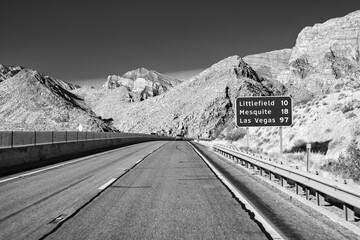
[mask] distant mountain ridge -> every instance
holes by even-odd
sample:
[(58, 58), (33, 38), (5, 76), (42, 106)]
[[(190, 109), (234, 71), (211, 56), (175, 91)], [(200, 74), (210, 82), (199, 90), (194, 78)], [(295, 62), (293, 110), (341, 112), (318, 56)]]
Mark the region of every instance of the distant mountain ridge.
[[(26, 67), (18, 66), (7, 66), (0, 64), (0, 82), (5, 81), (5, 80), (14, 76), (22, 70), (25, 69), (32, 71), (34, 71), (35, 70), (24, 68)], [(81, 86), (65, 82), (61, 80), (57, 79), (41, 74), (43, 78), (53, 82), (61, 86), (65, 89), (68, 90), (72, 90), (80, 87)]]
[[(81, 123), (86, 131), (112, 131), (116, 129), (95, 115), (80, 98), (67, 90), (74, 89), (74, 85), (43, 75), (37, 71), (24, 68), (6, 68), (2, 67), (2, 76), (7, 76), (0, 84), (0, 113), (1, 123), (0, 130), (35, 130), (39, 131), (44, 130), (52, 131), (61, 130), (65, 130), (72, 131), (76, 130)], [(5, 73), (8, 69), (10, 72)]]
[(141, 101), (147, 99), (151, 97), (157, 96), (167, 91), (171, 88), (177, 85), (182, 82), (182, 81), (162, 74), (152, 70), (148, 70), (144, 68), (140, 68), (138, 69), (126, 72), (123, 76), (112, 75), (108, 76), (107, 82), (103, 86), (104, 89), (113, 89), (121, 87), (125, 87), (129, 92), (127, 96), (129, 102), (136, 101)]

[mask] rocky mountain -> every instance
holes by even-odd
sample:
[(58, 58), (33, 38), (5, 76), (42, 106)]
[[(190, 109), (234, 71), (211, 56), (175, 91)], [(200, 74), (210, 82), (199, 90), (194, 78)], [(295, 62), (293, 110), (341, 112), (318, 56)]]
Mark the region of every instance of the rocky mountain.
[[(23, 68), (17, 69), (2, 67), (2, 75), (8, 77), (0, 83), (0, 115), (1, 121), (0, 130), (76, 130), (81, 123), (86, 131), (111, 131), (116, 129), (102, 120), (93, 113), (86, 105), (82, 99), (65, 89), (64, 87), (71, 89), (73, 85), (45, 76), (38, 72), (33, 70)], [(7, 69), (11, 70), (6, 73)]]
[(104, 89), (113, 89), (121, 87), (125, 88), (129, 91), (126, 95), (127, 101), (131, 102), (136, 101), (142, 101), (151, 97), (157, 96), (167, 91), (171, 88), (182, 82), (177, 79), (169, 77), (152, 70), (150, 71), (144, 68), (140, 68), (135, 70), (130, 71), (121, 76), (112, 75), (108, 76), (107, 82), (103, 86)]
[[(0, 82), (1, 82), (14, 76), (22, 70), (27, 68), (25, 68), (21, 66), (10, 66), (8, 67), (1, 64), (0, 65)], [(80, 88), (80, 86), (73, 84), (65, 82), (61, 80), (50, 77), (51, 76), (42, 75), (42, 77), (48, 81), (53, 82), (65, 89), (69, 91), (75, 89)], [(32, 69), (28, 69), (26, 70), (33, 71)]]
[(169, 134), (174, 134), (183, 133), (189, 136), (199, 136), (204, 137), (215, 136), (217, 131), (227, 122), (234, 118), (233, 105), (233, 100), (239, 96), (244, 96), (263, 95), (267, 96), (284, 94), (285, 89), (278, 82), (260, 77), (257, 74), (253, 69), (238, 56), (234, 56), (223, 60), (215, 64), (198, 75), (178, 85), (159, 96), (150, 98), (145, 101), (123, 104), (113, 101), (109, 101), (100, 103), (93, 108), (96, 113), (106, 118), (114, 118), (114, 125), (122, 131), (143, 132), (147, 133), (154, 132), (163, 132)]
[[(316, 24), (311, 27), (305, 27), (299, 34), (293, 49), (287, 49), (252, 55), (243, 58), (256, 72), (259, 76), (275, 80), (283, 85), (288, 95), (292, 96), (295, 102), (294, 113), (294, 123), (292, 127), (284, 127), (283, 132), (285, 149), (289, 151), (310, 142), (322, 146), (327, 158), (337, 158), (346, 148), (353, 138), (360, 142), (359, 130), (356, 130), (360, 122), (359, 102), (360, 78), (360, 10), (342, 17), (331, 19), (321, 24)], [(279, 145), (278, 128), (250, 128), (250, 137), (254, 148), (267, 152), (279, 152)], [(235, 129), (233, 121), (229, 123), (221, 135), (222, 138), (234, 139), (233, 137), (240, 136), (241, 129)], [(238, 143), (242, 145), (246, 144), (246, 139), (239, 139)]]

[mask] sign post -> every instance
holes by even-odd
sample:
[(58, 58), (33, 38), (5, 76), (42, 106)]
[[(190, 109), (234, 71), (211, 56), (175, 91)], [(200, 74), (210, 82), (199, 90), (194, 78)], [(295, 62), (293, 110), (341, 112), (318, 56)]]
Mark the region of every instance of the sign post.
[(306, 164), (307, 168), (306, 167), (307, 171), (308, 173), (309, 171), (310, 166), (309, 168), (310, 162), (310, 156), (311, 144), (309, 143), (306, 144), (307, 158), (307, 166)]
[(280, 133), (280, 158), (282, 161), (283, 146), (283, 141), (282, 130), (282, 126), (280, 126), (279, 135)]
[[(245, 127), (248, 129), (250, 127), (280, 127), (280, 154), (282, 155), (283, 150), (282, 129), (283, 126), (292, 126), (292, 98), (287, 96), (270, 96), (266, 97), (241, 97), (236, 99), (235, 103), (235, 107), (236, 127)], [(249, 136), (248, 137), (248, 150), (249, 148)], [(246, 132), (249, 135), (249, 131)]]
[(250, 145), (249, 147), (249, 127), (247, 127), (247, 152), (249, 155), (250, 150), (249, 152)]

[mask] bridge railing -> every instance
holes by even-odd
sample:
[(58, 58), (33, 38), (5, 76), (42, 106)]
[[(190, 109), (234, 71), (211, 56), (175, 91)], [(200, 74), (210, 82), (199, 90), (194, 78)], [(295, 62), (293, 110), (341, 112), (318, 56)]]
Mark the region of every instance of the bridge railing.
[[(0, 148), (9, 148), (18, 147), (39, 145), (46, 144), (51, 144), (65, 142), (73, 142), (95, 140), (107, 139), (118, 138), (134, 138), (139, 137), (164, 138), (168, 138), (164, 136), (145, 134), (134, 133), (116, 132), (91, 132), (69, 131), (6, 131), (2, 131), (0, 134)], [(167, 137), (170, 139), (172, 137)]]
[(258, 171), (261, 176), (268, 176), (272, 180), (278, 180), (281, 186), (284, 187), (288, 184), (294, 186), (296, 194), (300, 194), (301, 190), (305, 193), (307, 200), (310, 200), (310, 196), (314, 194), (318, 206), (325, 204), (325, 201), (332, 201), (341, 206), (344, 211), (344, 216), (347, 221), (355, 221), (355, 209), (360, 210), (360, 190), (335, 181), (329, 180), (313, 174), (295, 169), (267, 160), (241, 152), (236, 149), (221, 145), (215, 144), (214, 146), (214, 150), (224, 156), (240, 164)]

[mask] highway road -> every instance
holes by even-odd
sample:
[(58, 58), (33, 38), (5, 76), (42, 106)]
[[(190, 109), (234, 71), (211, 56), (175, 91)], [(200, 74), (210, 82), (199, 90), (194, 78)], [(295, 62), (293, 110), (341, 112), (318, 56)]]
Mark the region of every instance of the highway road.
[[(172, 142), (158, 141), (132, 145), (89, 157), (58, 167), (17, 178), (21, 174), (10, 176), (15, 178), (8, 181), (4, 178), (0, 178), (0, 239), (266, 239), (270, 237), (261, 226), (211, 170), (188, 143), (180, 141)], [(250, 199), (254, 200), (256, 206), (285, 239), (355, 239), (353, 234), (344, 231), (339, 231), (337, 227), (315, 214), (309, 213), (280, 196), (247, 173), (239, 171), (237, 167), (198, 144), (198, 149), (205, 154), (222, 173)]]

